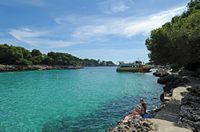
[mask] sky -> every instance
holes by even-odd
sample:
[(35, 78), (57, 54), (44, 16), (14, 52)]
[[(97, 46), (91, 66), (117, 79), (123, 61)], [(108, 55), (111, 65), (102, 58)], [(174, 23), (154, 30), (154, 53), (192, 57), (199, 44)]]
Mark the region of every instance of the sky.
[(179, 15), (186, 10), (187, 4), (190, 0), (0, 0), (0, 44), (6, 43), (12, 45), (21, 46), (30, 50), (35, 49), (39, 49), (41, 52), (46, 53), (50, 51), (59, 52), (65, 52), (83, 58), (89, 58), (114, 61), (116, 63), (119, 61), (131, 62), (138, 59), (148, 63), (148, 51), (145, 45), (145, 41), (149, 36), (151, 30), (161, 27), (165, 23), (171, 20), (172, 16)]

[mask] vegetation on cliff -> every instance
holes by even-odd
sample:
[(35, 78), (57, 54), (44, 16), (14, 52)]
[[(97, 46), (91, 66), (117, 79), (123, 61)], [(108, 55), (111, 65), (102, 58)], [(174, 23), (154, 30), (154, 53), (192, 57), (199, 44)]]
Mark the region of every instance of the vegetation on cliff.
[(48, 65), (53, 66), (57, 65), (76, 66), (111, 66), (116, 65), (111, 61), (103, 61), (91, 59), (81, 59), (70, 54), (66, 53), (54, 52), (50, 52), (46, 54), (41, 53), (39, 50), (35, 49), (34, 49), (31, 51), (28, 50), (22, 47), (20, 47), (4, 44), (0, 44), (0, 64), (9, 65)]
[(200, 66), (200, 0), (192, 0), (192, 1), (188, 3), (188, 7), (187, 11), (183, 12), (182, 15), (173, 17), (171, 21), (166, 23), (160, 28), (156, 29), (152, 31), (150, 36), (146, 41), (146, 45), (148, 49), (150, 52), (149, 56), (151, 61), (154, 63), (159, 64), (169, 64), (179, 66), (184, 66), (189, 69), (191, 70), (195, 70), (199, 68)]

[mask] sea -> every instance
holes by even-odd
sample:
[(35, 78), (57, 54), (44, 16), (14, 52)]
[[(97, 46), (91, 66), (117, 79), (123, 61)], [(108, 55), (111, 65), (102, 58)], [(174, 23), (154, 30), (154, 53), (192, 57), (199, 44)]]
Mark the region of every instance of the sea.
[(144, 99), (147, 105), (147, 109), (152, 109), (160, 105), (159, 97), (162, 91), (162, 86), (157, 83), (157, 78), (152, 75), (152, 73), (122, 73), (116, 72), (116, 67), (84, 67), (86, 68), (75, 70), (55, 70), (33, 71), (9, 72), (4, 72), (0, 73), (0, 132), (80, 132), (101, 132), (116, 125), (118, 121), (134, 109), (134, 108), (139, 102), (140, 98)]

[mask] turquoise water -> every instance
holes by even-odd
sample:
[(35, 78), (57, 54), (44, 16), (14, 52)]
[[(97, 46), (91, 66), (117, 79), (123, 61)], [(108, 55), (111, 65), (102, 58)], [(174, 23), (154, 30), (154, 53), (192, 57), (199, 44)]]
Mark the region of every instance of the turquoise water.
[(146, 101), (149, 108), (159, 104), (159, 96), (162, 90), (161, 86), (156, 83), (156, 78), (150, 74), (134, 73), (118, 73), (115, 71), (115, 67), (94, 67), (77, 70), (60, 70), (38, 71), (16, 72), (0, 73), (0, 131), (5, 132), (32, 132), (43, 131), (43, 132), (56, 131), (60, 132), (67, 131), (103, 131), (107, 128), (116, 124), (116, 122), (133, 109), (134, 105), (138, 103), (139, 98), (143, 97)]

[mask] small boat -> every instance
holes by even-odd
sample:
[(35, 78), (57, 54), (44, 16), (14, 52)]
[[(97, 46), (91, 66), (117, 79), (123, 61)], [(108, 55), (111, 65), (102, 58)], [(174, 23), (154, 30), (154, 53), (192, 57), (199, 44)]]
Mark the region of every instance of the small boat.
[(142, 73), (146, 72), (149, 72), (151, 68), (150, 66), (144, 64), (140, 61), (136, 61), (132, 63), (128, 63), (120, 62), (119, 65), (116, 70), (118, 72), (144, 72)]

